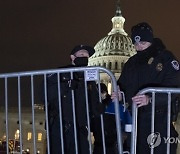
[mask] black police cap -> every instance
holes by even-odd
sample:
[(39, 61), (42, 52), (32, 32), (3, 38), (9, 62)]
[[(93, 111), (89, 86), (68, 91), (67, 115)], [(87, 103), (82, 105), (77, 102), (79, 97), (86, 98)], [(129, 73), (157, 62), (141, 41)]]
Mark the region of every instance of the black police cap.
[(131, 32), (131, 38), (133, 43), (140, 41), (144, 41), (151, 42), (153, 41), (153, 30), (151, 26), (147, 23), (145, 22), (141, 22), (143, 23), (140, 23), (132, 27)]
[(94, 48), (90, 46), (84, 45), (79, 45), (75, 46), (71, 52), (71, 55), (74, 55), (77, 51), (81, 50), (85, 50), (88, 51), (90, 57), (91, 56), (95, 53), (95, 52)]

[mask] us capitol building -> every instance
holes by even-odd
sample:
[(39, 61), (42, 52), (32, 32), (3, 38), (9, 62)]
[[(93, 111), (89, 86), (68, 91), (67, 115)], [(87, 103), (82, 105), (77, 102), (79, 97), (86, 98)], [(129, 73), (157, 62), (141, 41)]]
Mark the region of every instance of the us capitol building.
[[(117, 6), (116, 13), (114, 17), (112, 19), (112, 29), (108, 34), (108, 35), (101, 39), (95, 46), (95, 52), (89, 59), (89, 66), (102, 66), (112, 71), (117, 80), (118, 79), (124, 65), (129, 58), (130, 57), (135, 54), (135, 49), (132, 43), (131, 39), (125, 31), (124, 29), (124, 25), (125, 19), (121, 14), (120, 6), (118, 4)], [(111, 89), (111, 82), (109, 78), (105, 73), (101, 73), (101, 82), (105, 83), (108, 87), (108, 90), (110, 93)]]

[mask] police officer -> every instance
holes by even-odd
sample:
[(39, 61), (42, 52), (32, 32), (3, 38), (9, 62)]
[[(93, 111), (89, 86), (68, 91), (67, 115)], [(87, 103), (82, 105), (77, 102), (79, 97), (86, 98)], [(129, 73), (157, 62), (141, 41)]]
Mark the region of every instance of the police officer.
[[(75, 148), (74, 129), (74, 125), (76, 125), (77, 131), (78, 154), (88, 154), (89, 152), (88, 132), (87, 125), (86, 105), (85, 90), (86, 92), (84, 81), (84, 76), (83, 72), (73, 72), (73, 80), (70, 73), (61, 73), (60, 75), (61, 95), (60, 93), (61, 98), (61, 102), (63, 130), (64, 152), (66, 154), (76, 154)], [(58, 93), (58, 87), (57, 74), (50, 74), (47, 79), (47, 88), (48, 100), (49, 106), (48, 104), (49, 126), (50, 150), (51, 154), (61, 154), (62, 149), (61, 145), (60, 130), (59, 108)], [(88, 65), (88, 58), (96, 51), (92, 47), (84, 45), (77, 45), (71, 52), (70, 56), (72, 64), (63, 68), (77, 67), (86, 66)], [(88, 93), (88, 100), (90, 113), (90, 117), (94, 116), (98, 114), (97, 106), (99, 102), (98, 92), (96, 86), (95, 82), (90, 81), (87, 83)], [(74, 90), (75, 107), (76, 119), (76, 124), (73, 123), (72, 95), (72, 90)]]
[[(137, 154), (149, 154), (151, 150), (147, 142), (147, 138), (151, 131), (151, 107), (150, 103), (151, 99), (151, 96), (145, 95), (136, 95), (138, 92), (140, 90), (147, 87), (178, 87), (179, 85), (178, 76), (180, 71), (179, 68), (179, 62), (175, 58), (171, 52), (167, 50), (161, 40), (153, 37), (153, 31), (150, 25), (144, 22), (136, 25), (132, 27), (131, 32), (131, 38), (137, 52), (134, 56), (130, 57), (126, 64), (125, 64), (118, 82), (122, 91), (125, 91), (126, 99), (131, 107), (131, 102), (136, 103), (139, 108), (138, 117), (138, 125), (137, 150)], [(158, 94), (160, 95), (156, 95), (155, 124), (155, 132), (159, 132), (162, 137), (166, 137), (167, 127), (167, 95), (163, 94)], [(166, 145), (162, 139), (161, 144), (154, 149), (154, 154), (162, 154), (166, 153)], [(177, 145), (175, 144), (171, 144), (170, 154), (175, 154)], [(171, 137), (177, 137), (177, 133), (171, 123)]]

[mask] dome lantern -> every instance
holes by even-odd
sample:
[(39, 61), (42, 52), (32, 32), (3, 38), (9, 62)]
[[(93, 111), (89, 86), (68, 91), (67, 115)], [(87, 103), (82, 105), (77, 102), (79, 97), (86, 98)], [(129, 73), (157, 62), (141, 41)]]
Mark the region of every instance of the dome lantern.
[(112, 28), (111, 32), (108, 33), (108, 35), (113, 35), (111, 34), (119, 33), (123, 35), (127, 36), (127, 34), (124, 30), (124, 26), (125, 18), (122, 16), (120, 8), (120, 4), (118, 3), (117, 3), (116, 12), (115, 16), (111, 19), (113, 27)]

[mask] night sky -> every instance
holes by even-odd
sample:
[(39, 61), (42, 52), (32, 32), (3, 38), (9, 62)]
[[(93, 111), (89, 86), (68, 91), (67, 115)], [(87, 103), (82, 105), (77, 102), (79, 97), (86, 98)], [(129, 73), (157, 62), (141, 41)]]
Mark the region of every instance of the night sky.
[[(69, 63), (69, 54), (72, 48), (78, 44), (87, 44), (93, 46), (102, 38), (105, 37), (112, 27), (111, 18), (115, 15), (116, 5), (116, 0), (1, 0), (0, 3), (0, 66), (0, 73), (25, 71), (45, 69), (50, 69), (65, 65)], [(180, 61), (180, 22), (179, 18), (180, 12), (179, 5), (180, 7), (180, 0), (121, 0), (121, 9), (123, 17), (126, 19), (125, 26), (125, 30), (129, 35), (131, 27), (139, 22), (145, 21), (149, 23), (153, 28), (155, 36), (161, 38), (169, 50), (173, 52)]]

